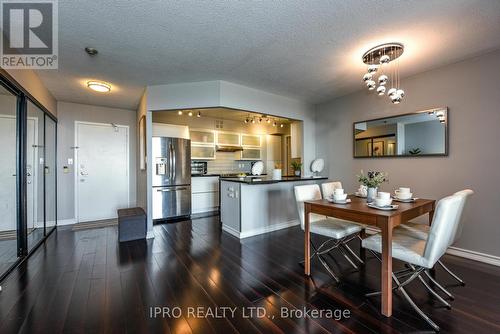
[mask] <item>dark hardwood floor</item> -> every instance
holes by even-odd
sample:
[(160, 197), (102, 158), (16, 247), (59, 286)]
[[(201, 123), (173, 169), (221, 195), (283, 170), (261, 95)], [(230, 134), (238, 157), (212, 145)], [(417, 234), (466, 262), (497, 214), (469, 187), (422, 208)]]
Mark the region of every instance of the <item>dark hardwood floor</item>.
[[(86, 230), (61, 229), (52, 235), (28, 261), (15, 270), (3, 284), (3, 290), (0, 294), (0, 333), (278, 333), (398, 333), (430, 331), (428, 325), (415, 314), (396, 293), (394, 300), (394, 317), (386, 318), (379, 314), (380, 299), (376, 298), (366, 299), (364, 293), (379, 289), (380, 266), (376, 259), (368, 257), (366, 265), (359, 271), (354, 271), (343, 258), (335, 256), (334, 269), (341, 274), (342, 284), (336, 286), (317, 262), (313, 260), (313, 279), (305, 279), (302, 268), (297, 264), (303, 258), (303, 232), (297, 227), (246, 239), (241, 241), (220, 230), (217, 216), (172, 224), (155, 225), (155, 239), (117, 244), (117, 226)], [(435, 275), (448, 286), (456, 298), (452, 303), (453, 310), (442, 309), (416, 281), (408, 288), (417, 302), (441, 327), (443, 333), (500, 333), (500, 268), (449, 256), (444, 261), (465, 279), (467, 287), (456, 286), (450, 277), (438, 269)], [(305, 307), (309, 310), (349, 310), (351, 316), (338, 321), (325, 315), (316, 319), (309, 317), (282, 317), (281, 310), (301, 310)], [(235, 317), (194, 317), (187, 313), (189, 308), (202, 306), (206, 312), (222, 307), (235, 308)], [(180, 307), (183, 313), (178, 317), (151, 317), (151, 307)], [(266, 317), (247, 317), (252, 307), (263, 307)], [(357, 243), (353, 241), (353, 247), (358, 249)]]

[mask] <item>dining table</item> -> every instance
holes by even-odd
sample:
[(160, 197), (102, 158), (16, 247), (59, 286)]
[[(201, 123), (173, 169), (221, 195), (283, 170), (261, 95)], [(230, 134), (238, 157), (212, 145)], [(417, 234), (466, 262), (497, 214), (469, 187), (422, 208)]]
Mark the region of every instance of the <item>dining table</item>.
[[(428, 223), (432, 225), (432, 219), (435, 207), (435, 200), (427, 199), (417, 199), (409, 203), (397, 202), (392, 203), (398, 205), (398, 208), (393, 210), (383, 210), (369, 207), (365, 198), (358, 197), (354, 195), (348, 195), (349, 200), (347, 204), (336, 204), (324, 199), (320, 200), (304, 201), (305, 219), (304, 234), (304, 243), (305, 259), (304, 272), (306, 276), (311, 276), (310, 241), (310, 214), (315, 214), (342, 219), (378, 228), (381, 232), (382, 238), (381, 271), (381, 289), (382, 295), (381, 308), (381, 312), (384, 316), (388, 317), (392, 316), (392, 247), (393, 229), (397, 226), (417, 217), (427, 214), (429, 215)], [(364, 229), (361, 236), (363, 239), (365, 235)]]

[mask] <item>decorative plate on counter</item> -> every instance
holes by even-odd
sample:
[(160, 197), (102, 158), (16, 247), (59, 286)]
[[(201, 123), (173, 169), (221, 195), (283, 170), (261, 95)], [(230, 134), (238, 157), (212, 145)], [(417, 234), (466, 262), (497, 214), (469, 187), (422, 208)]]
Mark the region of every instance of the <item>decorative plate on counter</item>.
[(261, 175), (264, 169), (264, 165), (262, 161), (257, 161), (252, 167), (252, 171), (251, 169), (252, 175)]

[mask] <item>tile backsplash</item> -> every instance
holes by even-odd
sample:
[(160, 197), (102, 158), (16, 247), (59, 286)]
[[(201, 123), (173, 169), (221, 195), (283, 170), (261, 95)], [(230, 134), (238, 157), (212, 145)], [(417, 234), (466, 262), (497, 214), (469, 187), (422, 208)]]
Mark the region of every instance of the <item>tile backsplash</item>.
[(215, 160), (207, 160), (207, 173), (233, 173), (244, 172), (249, 173), (251, 170), (251, 161), (239, 161), (235, 160), (237, 152), (217, 152)]

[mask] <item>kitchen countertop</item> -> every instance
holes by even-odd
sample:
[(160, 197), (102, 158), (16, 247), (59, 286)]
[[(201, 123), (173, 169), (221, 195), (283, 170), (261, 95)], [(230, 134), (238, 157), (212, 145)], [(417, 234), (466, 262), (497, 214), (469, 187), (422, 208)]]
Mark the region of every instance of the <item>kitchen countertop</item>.
[[(208, 173), (206, 174), (192, 174), (191, 177), (214, 177), (231, 178), (238, 178), (235, 176), (223, 176), (229, 174), (221, 173)], [(263, 174), (261, 175), (265, 176), (268, 174)]]
[(249, 177), (239, 178), (235, 177), (221, 178), (221, 181), (225, 181), (256, 185), (259, 184), (270, 184), (282, 182), (287, 182), (315, 180), (324, 180), (329, 178), (323, 176), (313, 177), (294, 177), (296, 176), (283, 177), (280, 179), (276, 180), (266, 176), (262, 177), (258, 177), (252, 176), (254, 177)]

